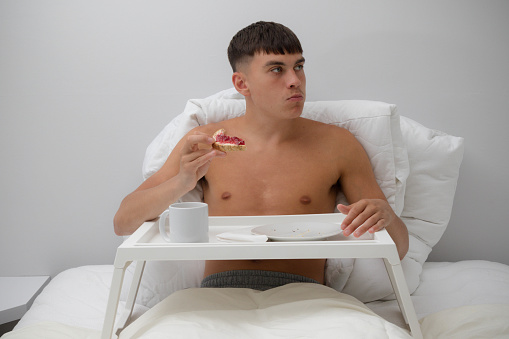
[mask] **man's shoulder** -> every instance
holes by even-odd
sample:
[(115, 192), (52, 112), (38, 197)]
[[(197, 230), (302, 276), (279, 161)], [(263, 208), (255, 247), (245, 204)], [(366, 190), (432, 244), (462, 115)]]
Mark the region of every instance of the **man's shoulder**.
[(342, 156), (354, 154), (360, 150), (360, 143), (350, 131), (342, 127), (313, 120), (304, 121), (306, 129), (302, 129), (306, 131), (305, 139), (309, 141), (313, 145), (320, 145), (320, 149), (324, 151), (326, 150), (330, 153), (335, 154), (341, 154)]
[(301, 118), (304, 126), (311, 132), (317, 134), (323, 134), (329, 137), (338, 137), (347, 138), (353, 136), (350, 131), (342, 127), (337, 126), (332, 124), (329, 124), (314, 120), (305, 118)]

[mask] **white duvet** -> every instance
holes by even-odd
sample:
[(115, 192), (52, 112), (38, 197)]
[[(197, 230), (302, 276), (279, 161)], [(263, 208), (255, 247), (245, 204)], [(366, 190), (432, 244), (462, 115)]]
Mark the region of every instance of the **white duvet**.
[[(134, 338), (213, 338), (377, 338), (412, 338), (407, 331), (381, 318), (355, 298), (318, 284), (305, 284), (297, 283), (283, 286), (263, 292), (246, 289), (189, 289), (176, 292), (148, 311), (121, 332), (119, 339)], [(509, 338), (509, 304), (465, 306), (444, 310), (427, 316), (420, 320), (422, 331), (425, 339), (450, 338), (466, 339), (475, 338)], [(2, 337), (6, 339), (27, 339), (31, 338), (50, 339), (100, 339), (100, 331), (53, 322), (45, 321), (19, 329)]]
[(248, 289), (234, 289), (230, 288), (220, 289), (189, 289), (175, 293), (144, 314), (122, 332), (119, 338), (167, 338), (171, 332), (171, 338), (293, 338), (375, 338), (409, 338), (409, 333), (378, 316), (357, 299), (322, 285), (298, 283), (283, 286), (262, 292)]

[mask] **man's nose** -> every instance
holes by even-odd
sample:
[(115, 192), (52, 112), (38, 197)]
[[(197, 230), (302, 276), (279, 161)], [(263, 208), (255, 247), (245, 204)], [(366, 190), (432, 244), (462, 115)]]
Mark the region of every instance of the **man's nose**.
[(300, 78), (295, 71), (295, 70), (290, 71), (292, 72), (288, 72), (289, 76), (288, 81), (288, 88), (295, 88), (300, 86), (301, 84), (302, 83)]

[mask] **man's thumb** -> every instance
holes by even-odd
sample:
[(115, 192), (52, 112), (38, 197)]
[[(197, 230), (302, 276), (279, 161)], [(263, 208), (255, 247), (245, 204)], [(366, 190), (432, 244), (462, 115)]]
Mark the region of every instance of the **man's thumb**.
[(341, 212), (343, 214), (348, 214), (351, 208), (351, 207), (346, 205), (340, 204), (338, 204), (337, 207), (340, 213)]

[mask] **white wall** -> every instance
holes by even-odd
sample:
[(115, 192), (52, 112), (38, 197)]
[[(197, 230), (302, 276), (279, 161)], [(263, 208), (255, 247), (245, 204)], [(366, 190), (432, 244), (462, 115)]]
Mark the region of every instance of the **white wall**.
[(187, 99), (204, 97), (231, 86), (226, 48), (233, 34), (246, 25), (257, 20), (274, 20), (290, 26), (300, 38), (305, 50), (309, 100), (360, 99), (379, 100), (398, 104), (400, 113), (431, 127), (466, 139), (466, 150), (450, 226), (443, 238), (431, 254), (430, 260), (483, 259), (509, 263), (509, 252), (505, 244), (509, 238), (507, 198), (509, 163), (508, 159), (509, 91), (509, 3), (505, 1), (429, 1), (420, 3), (401, 1), (214, 1), (91, 1), (10, 0), (0, 2), (0, 275), (54, 274), (76, 265), (112, 263), (119, 240), (113, 233), (112, 218), (122, 198), (140, 184), (142, 160), (146, 146), (170, 119), (182, 111)]

